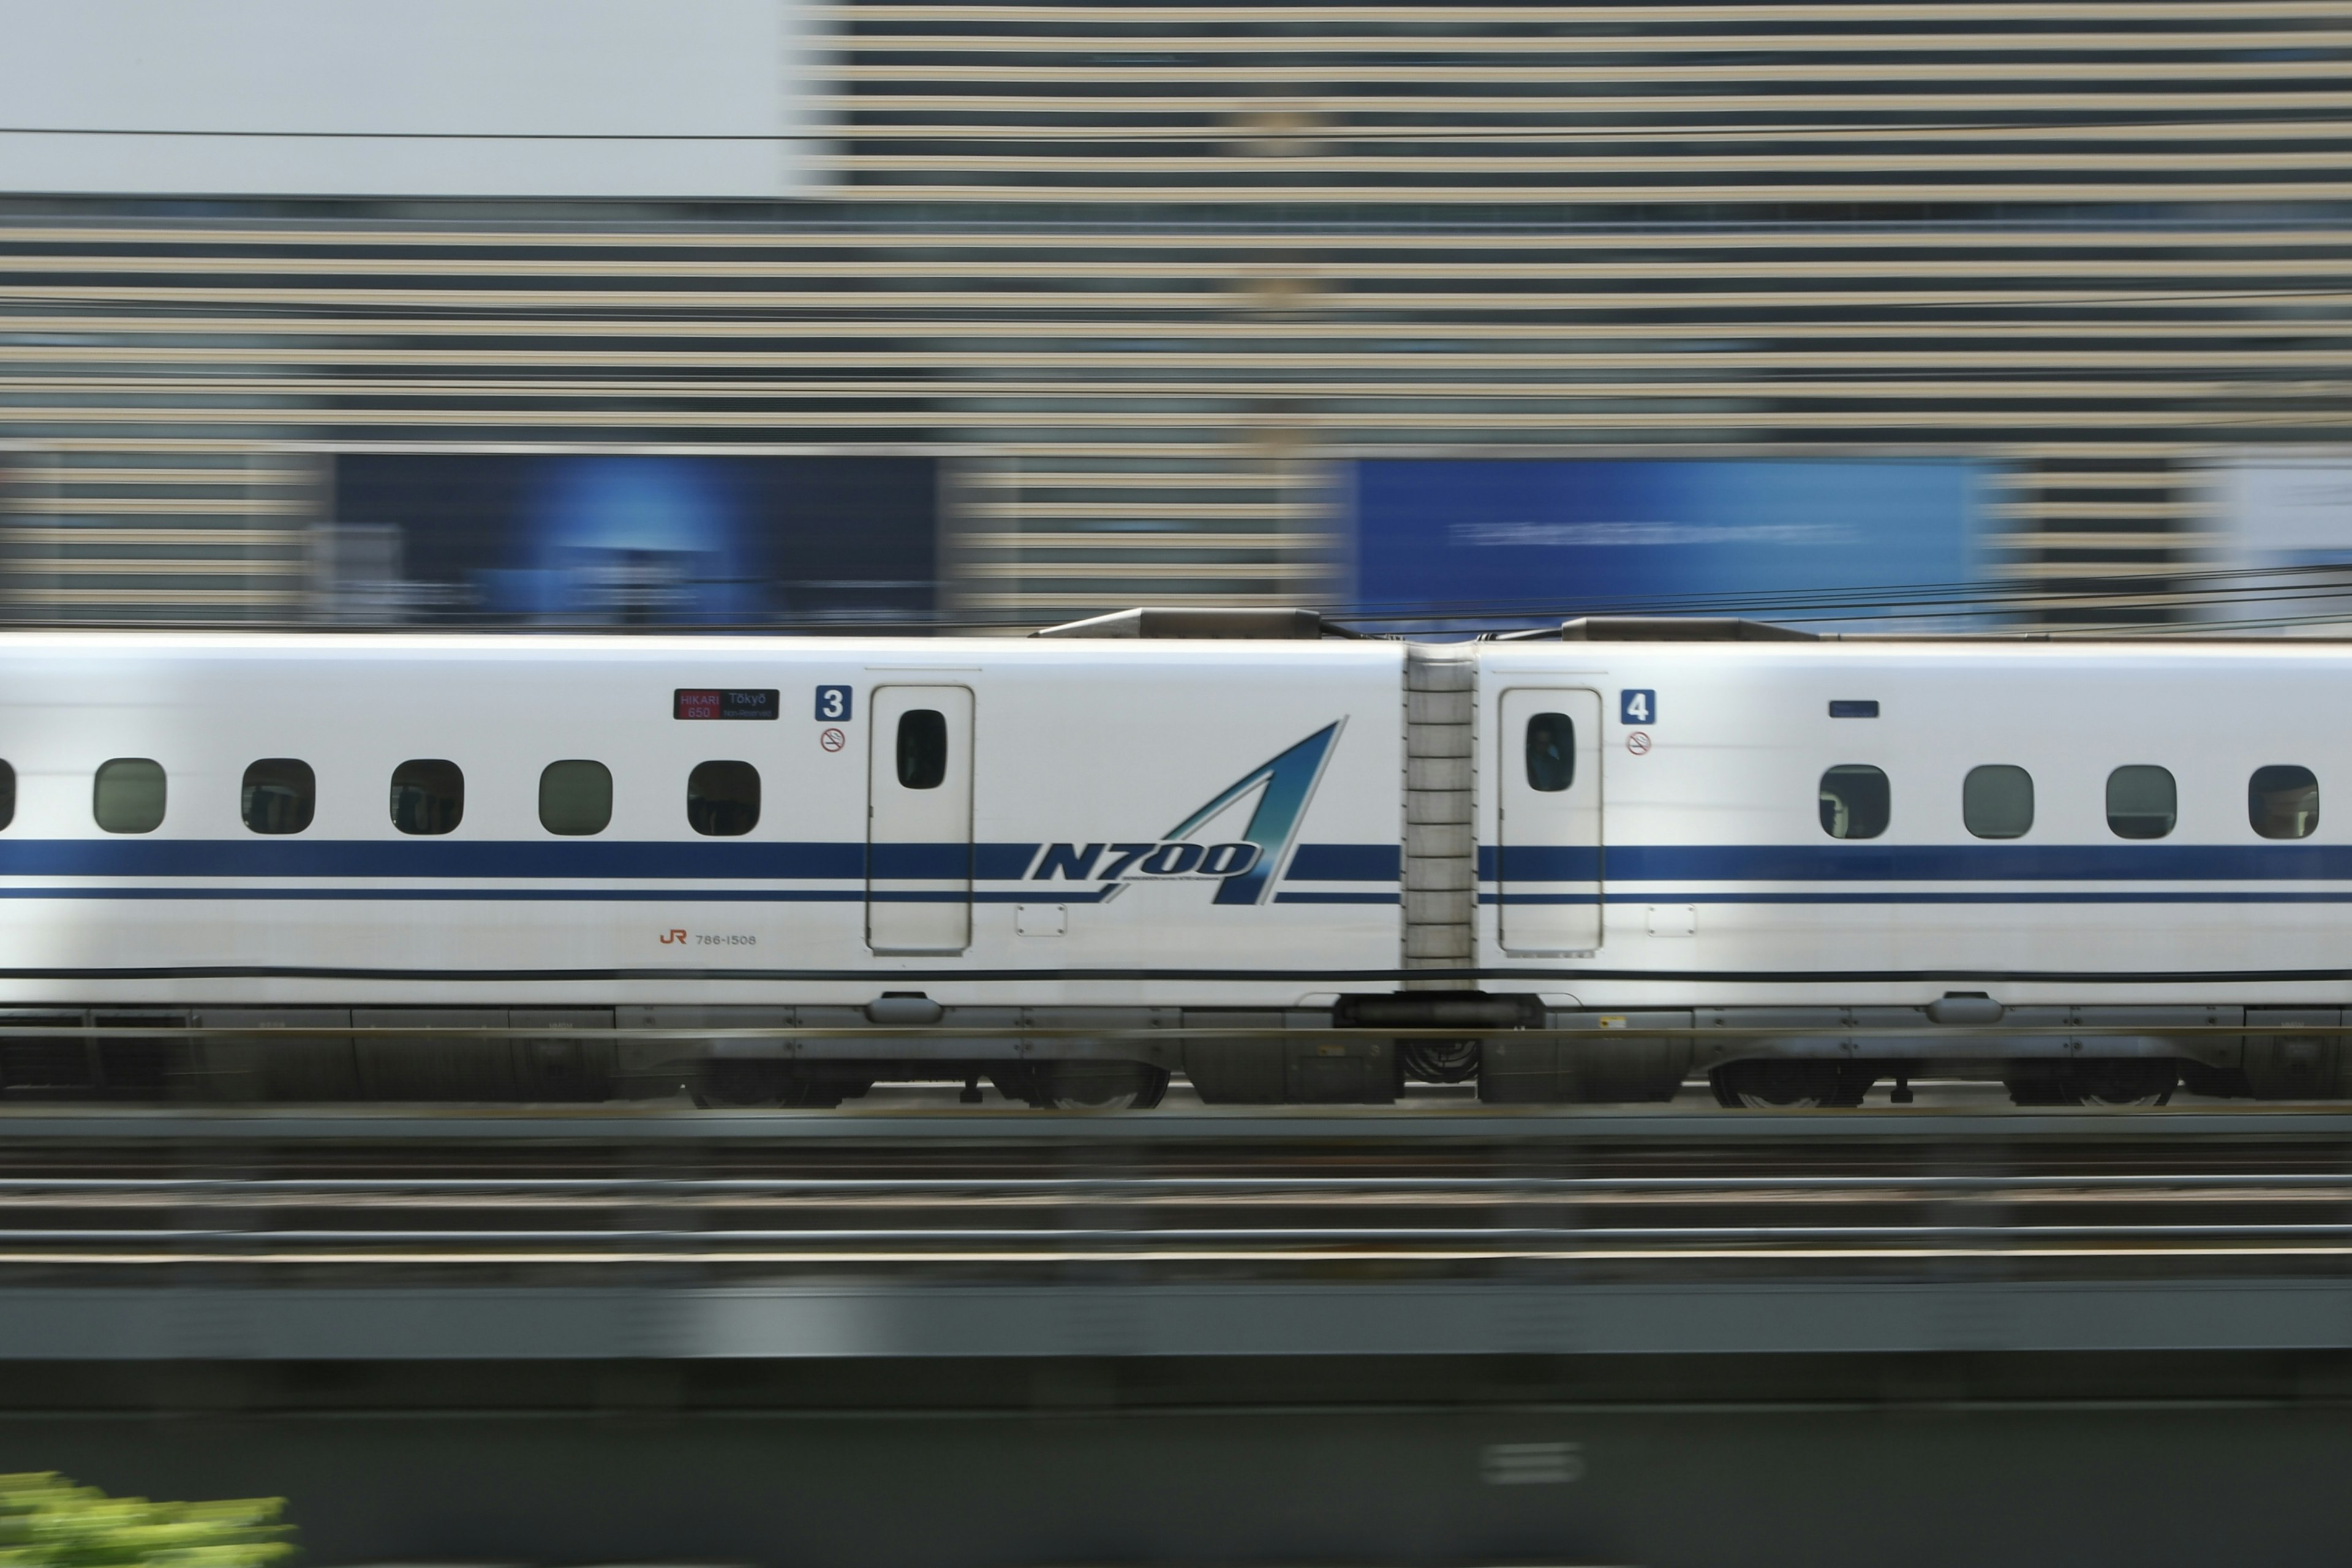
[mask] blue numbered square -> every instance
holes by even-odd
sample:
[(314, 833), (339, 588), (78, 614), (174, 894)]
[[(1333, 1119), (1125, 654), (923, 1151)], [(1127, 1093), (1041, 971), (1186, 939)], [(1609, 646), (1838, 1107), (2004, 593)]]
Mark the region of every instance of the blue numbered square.
[(1621, 689), (1621, 722), (1630, 725), (1648, 724), (1656, 722), (1656, 695), (1654, 689)]
[(841, 721), (849, 720), (852, 716), (853, 688), (846, 685), (821, 685), (815, 688), (815, 718), (820, 721)]

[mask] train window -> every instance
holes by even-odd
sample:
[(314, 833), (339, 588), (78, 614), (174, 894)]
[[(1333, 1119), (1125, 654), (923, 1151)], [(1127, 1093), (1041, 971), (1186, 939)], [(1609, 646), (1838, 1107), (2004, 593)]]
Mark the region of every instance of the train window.
[(311, 824), (315, 806), (315, 776), (310, 765), (299, 760), (279, 758), (257, 760), (246, 769), (241, 786), (240, 809), (244, 824), (253, 832), (270, 835), (299, 834)]
[(4, 762), (0, 762), (0, 829), (5, 829), (12, 823), (16, 805), (16, 780), (13, 766)]
[(424, 836), (445, 835), (454, 830), (462, 820), (464, 808), (464, 775), (457, 763), (442, 759), (413, 759), (397, 765), (391, 777), (390, 809), (394, 825), (401, 833)]
[(897, 768), (899, 785), (909, 790), (927, 790), (939, 787), (945, 780), (948, 759), (948, 726), (943, 713), (935, 710), (912, 710), (900, 714), (897, 734)]
[(2173, 775), (2161, 766), (2137, 764), (2119, 767), (2110, 773), (2106, 788), (2106, 812), (2109, 827), (2117, 837), (2132, 839), (2155, 839), (2168, 836), (2177, 824), (2177, 791)]
[(1572, 719), (1559, 712), (1539, 712), (1528, 718), (1525, 737), (1525, 764), (1528, 786), (1538, 793), (1558, 793), (1569, 789), (1574, 781), (1575, 741)]
[(1968, 831), (1978, 837), (2000, 839), (2024, 837), (2032, 825), (2034, 811), (2033, 785), (2030, 773), (2021, 766), (1991, 764), (1976, 767), (1965, 776), (1963, 787), (1963, 820)]
[(755, 766), (741, 761), (710, 761), (697, 765), (690, 773), (688, 787), (687, 813), (689, 825), (698, 834), (719, 837), (749, 834), (758, 824), (761, 807), (761, 778)]
[(140, 834), (153, 831), (163, 821), (166, 806), (166, 780), (162, 765), (150, 759), (121, 758), (106, 762), (98, 768), (94, 782), (93, 810), (98, 826), (110, 833)]
[(609, 825), (612, 810), (612, 775), (604, 764), (590, 760), (566, 760), (551, 763), (543, 770), (540, 783), (539, 813), (542, 826), (551, 833), (565, 836), (589, 836), (600, 833)]
[(1869, 839), (1884, 834), (1891, 818), (1891, 789), (1887, 776), (1879, 767), (1864, 764), (1843, 764), (1829, 768), (1822, 776), (1819, 792), (1820, 820), (1824, 833), (1841, 839)]
[(2266, 838), (2289, 839), (2307, 837), (2315, 830), (2319, 817), (2319, 787), (2313, 771), (2297, 765), (2268, 765), (2255, 769), (2249, 781), (2248, 807), (2251, 825), (2258, 835)]

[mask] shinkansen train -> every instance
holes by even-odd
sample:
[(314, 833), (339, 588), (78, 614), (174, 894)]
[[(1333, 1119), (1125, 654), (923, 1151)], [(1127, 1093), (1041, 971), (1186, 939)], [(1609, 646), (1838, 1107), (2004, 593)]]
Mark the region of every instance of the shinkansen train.
[(1409, 1079), (1470, 1080), (1490, 1103), (1661, 1100), (1703, 1078), (1726, 1105), (1843, 1104), (1932, 1075), (1999, 1079), (2026, 1103), (2141, 1102), (2173, 1092), (2321, 1098), (2352, 1087), (2337, 1038), (2352, 992), (2352, 811), (2322, 811), (2332, 781), (2352, 781), (2352, 647), (2324, 643), (1817, 637), (1745, 622), (1591, 618), (1494, 640), (1443, 643), (1341, 636), (1306, 612), (1143, 610), (1013, 639), (26, 633), (0, 637), (0, 1084), (7, 1094), (561, 1100), (690, 1093), (710, 1103), (829, 1105), (888, 1080), (987, 1081), (1037, 1106), (1150, 1106), (1179, 1071), (1211, 1102), (1385, 1102)]

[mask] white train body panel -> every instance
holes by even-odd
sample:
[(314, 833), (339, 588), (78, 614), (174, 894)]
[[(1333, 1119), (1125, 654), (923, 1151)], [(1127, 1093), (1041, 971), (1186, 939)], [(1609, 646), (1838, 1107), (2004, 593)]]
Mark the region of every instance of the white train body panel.
[[(1406, 652), (1396, 643), (767, 639), (17, 634), (0, 639), (0, 755), (16, 770), (16, 810), (0, 840), (0, 1003), (11, 1005), (864, 1005), (888, 991), (918, 991), (949, 1007), (1301, 1007), (1411, 987), (1535, 995), (1551, 1009), (1924, 1005), (1954, 991), (1985, 991), (2007, 1005), (2352, 1001), (2352, 649), (2301, 643), (1523, 642), (1477, 647), (1475, 963), (1410, 970), (1402, 959)], [(892, 838), (873, 713), (953, 692), (969, 802)], [(467, 779), (463, 823), (445, 837), (400, 834), (386, 809), (393, 768), (416, 757), (455, 761)], [(317, 816), (302, 834), (259, 836), (239, 819), (239, 779), (260, 758), (301, 758), (317, 772)], [(759, 825), (744, 837), (700, 837), (684, 813), (688, 771), (711, 759), (751, 762), (763, 781)], [(550, 834), (536, 808), (540, 770), (565, 758), (603, 761), (614, 780), (611, 826), (587, 837)], [(93, 775), (110, 758), (153, 758), (168, 775), (167, 816), (152, 834), (106, 834), (92, 820)], [(2310, 837), (2263, 839), (2247, 816), (2251, 772), (2282, 763), (2313, 769), (2325, 804)], [(2178, 827), (2156, 841), (2118, 838), (2104, 815), (2109, 772), (2159, 764), (2178, 781)], [(1987, 841), (1962, 826), (1961, 781), (1982, 763), (2027, 769), (2036, 807), (2023, 837)], [(1877, 766), (1893, 792), (1887, 830), (1865, 841), (1828, 837), (1818, 813), (1824, 768)], [(1513, 796), (1528, 713), (1574, 718), (1579, 782), (1568, 791)], [(678, 690), (775, 690), (774, 720), (679, 720)], [(926, 837), (968, 808), (970, 854)], [(824, 687), (846, 688), (847, 717), (819, 714)], [(1835, 701), (1875, 702), (1875, 718), (1830, 718)]]
[[(887, 989), (919, 990), (946, 1004), (1287, 1004), (1341, 973), (1386, 973), (1397, 963), (1398, 648), (1341, 642), (1282, 649), (1273, 668), (1262, 645), (723, 639), (22, 635), (0, 639), (0, 756), (17, 770), (17, 805), (0, 848), (0, 1003), (83, 1005), (110, 1003), (530, 1004), (866, 1002)], [(955, 693), (971, 711), (969, 867), (903, 843), (867, 858), (868, 797), (877, 693)], [(1258, 848), (1268, 875), (1251, 899), (1218, 902), (1232, 880), (1183, 871), (1183, 849), (1161, 857), (1168, 876), (1074, 877), (1074, 856), (1104, 873), (1129, 846), (1242, 844), (1271, 787), (1298, 789), (1296, 817)], [(257, 836), (239, 817), (243, 771), (263, 757), (308, 761), (318, 777), (316, 817), (299, 836)], [(406, 759), (448, 759), (466, 773), (463, 821), (444, 837), (400, 834), (387, 810), (392, 770)], [(744, 837), (700, 837), (685, 816), (688, 773), (712, 759), (750, 761), (761, 773), (761, 819)], [(611, 826), (593, 837), (551, 835), (537, 816), (541, 769), (564, 758), (603, 761), (614, 781)], [(152, 758), (168, 777), (167, 816), (154, 833), (105, 834), (92, 820), (93, 774), (111, 758)], [(961, 900), (970, 879), (968, 942), (869, 940), (869, 913)], [(679, 721), (673, 693), (705, 688), (780, 691), (781, 716), (770, 721)], [(1250, 784), (1266, 764), (1320, 735), (1315, 767)], [(820, 718), (815, 692), (848, 687), (849, 718)], [(1245, 787), (1211, 820), (1190, 820), (1239, 783)]]
[[(1494, 779), (1522, 765), (1501, 707), (1513, 689), (1587, 689), (1597, 697), (1602, 818), (1601, 940), (1588, 953), (1549, 961), (1508, 951), (1496, 919), (1482, 921), (1479, 952), (1486, 990), (1535, 991), (1585, 1008), (1761, 1005), (1919, 1005), (1962, 987), (2011, 1004), (2342, 1002), (2352, 996), (2352, 749), (2341, 720), (2352, 707), (2352, 649), (2313, 644), (1855, 642), (1503, 644), (1482, 651), (1479, 836), (1484, 911), (1521, 894), (1589, 895), (1591, 869), (1554, 866), (1551, 879), (1499, 884), (1496, 847), (1508, 842)], [(1823, 771), (1840, 763), (1880, 767), (1890, 780), (1892, 816), (1882, 836), (1842, 842), (1824, 834), (1818, 805)], [(2317, 774), (2323, 803), (2315, 832), (2299, 840), (2264, 839), (2249, 821), (2249, 777), (2267, 764), (2301, 764)], [(2105, 820), (2105, 784), (2114, 768), (2152, 763), (2178, 781), (2178, 826), (2160, 840), (2121, 839)], [(1985, 763), (2025, 768), (2033, 783), (2034, 818), (2022, 837), (1988, 841), (1964, 828), (1960, 795), (1969, 771)], [(1875, 702), (1876, 718), (1831, 718), (1831, 702)]]

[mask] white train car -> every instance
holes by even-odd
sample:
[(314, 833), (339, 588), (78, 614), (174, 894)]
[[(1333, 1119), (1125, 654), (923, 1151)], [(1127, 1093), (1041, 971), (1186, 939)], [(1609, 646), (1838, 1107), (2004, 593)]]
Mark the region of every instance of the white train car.
[(1307, 614), (1132, 612), (1026, 640), (24, 633), (0, 637), (0, 1089), (10, 1095), (181, 1092), (279, 1097), (588, 1098), (681, 1089), (731, 1102), (831, 1103), (880, 1079), (991, 1079), (1037, 1104), (1150, 1103), (1177, 1069), (1213, 1100), (1384, 1100), (1406, 1076), (1478, 1079), (1483, 1099), (1509, 1102), (1659, 1099), (1702, 1073), (1727, 1103), (1853, 1102), (1874, 1080), (1956, 1071), (2005, 1079), (2021, 1100), (2140, 1100), (2190, 1088), (2281, 1096), (2338, 1094), (2352, 817), (2321, 815), (2324, 783), (2352, 773), (2328, 722), (2352, 650), (2314, 644), (1816, 638), (1731, 622), (1578, 621), (1548, 637), (1439, 645), (1330, 636)]
[[(1493, 768), (1478, 795), (1480, 985), (1490, 992), (1538, 986), (1547, 1007), (1603, 1023), (1622, 1015), (1695, 1032), (1619, 1055), (1636, 1080), (1707, 1069), (1731, 1101), (1853, 1100), (1874, 1079), (1930, 1069), (2005, 1077), (2022, 1101), (2160, 1099), (2182, 1074), (2200, 1091), (2288, 1097), (2341, 1092), (2333, 1029), (2352, 990), (2352, 813), (2321, 811), (2325, 780), (2352, 778), (2352, 750), (2327, 721), (2352, 686), (2352, 647), (2302, 641), (1816, 638), (1732, 623), (1572, 624), (1570, 636), (1481, 645), (1477, 651), (1478, 714)], [(1518, 1057), (1535, 1096), (1573, 1089), (1575, 1050), (1507, 1044), (1488, 1050), (1488, 1074)], [(1540, 778), (1543, 714), (1570, 716), (1577, 737), (1571, 782)]]

